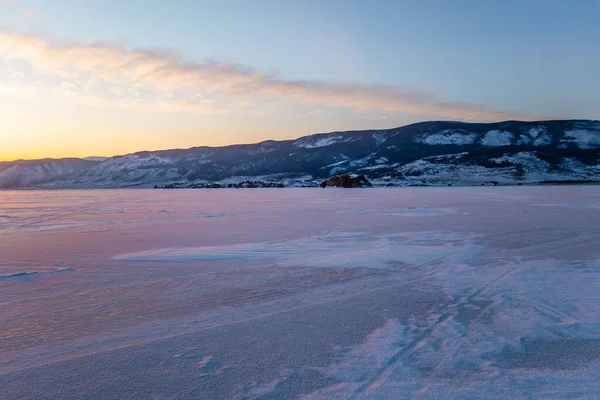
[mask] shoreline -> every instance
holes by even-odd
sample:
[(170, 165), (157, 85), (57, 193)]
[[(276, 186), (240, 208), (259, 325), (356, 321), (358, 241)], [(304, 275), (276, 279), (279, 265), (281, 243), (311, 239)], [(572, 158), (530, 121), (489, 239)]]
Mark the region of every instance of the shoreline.
[[(66, 187), (58, 188), (39, 187), (17, 188), (0, 188), (0, 192), (21, 191), (58, 191), (81, 190), (186, 190), (195, 190), (199, 189), (208, 190), (245, 189), (324, 189), (316, 185), (308, 186), (286, 186), (277, 182), (272, 182), (274, 186), (256, 187), (229, 187), (225, 184), (217, 187), (212, 184), (202, 184), (207, 186), (203, 187), (192, 184), (185, 186), (157, 185), (119, 187)], [(417, 183), (405, 184), (383, 184), (373, 183), (373, 187), (360, 188), (360, 189), (405, 188), (442, 188), (446, 187), (461, 188), (486, 187), (498, 187), (539, 186), (543, 187), (558, 186), (595, 186), (600, 185), (600, 181), (586, 180), (571, 181), (553, 180), (551, 181), (521, 182), (515, 183), (498, 182), (494, 184), (495, 181), (486, 181), (481, 183), (467, 184), (448, 183), (446, 184), (421, 184)], [(332, 187), (328, 187), (327, 189), (332, 189)]]

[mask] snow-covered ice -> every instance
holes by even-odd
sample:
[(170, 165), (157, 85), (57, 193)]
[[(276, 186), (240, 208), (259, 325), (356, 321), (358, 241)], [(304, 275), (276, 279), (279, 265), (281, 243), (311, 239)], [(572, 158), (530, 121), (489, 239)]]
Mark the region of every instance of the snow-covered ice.
[(43, 191), (0, 192), (0, 399), (174, 399), (284, 399), (594, 398), (600, 396), (600, 186), (397, 188), (353, 190), (319, 189)]

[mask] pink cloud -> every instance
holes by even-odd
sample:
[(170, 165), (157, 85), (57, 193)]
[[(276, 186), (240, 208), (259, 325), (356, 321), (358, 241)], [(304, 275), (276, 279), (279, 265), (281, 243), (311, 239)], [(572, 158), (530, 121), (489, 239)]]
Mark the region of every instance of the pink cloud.
[[(154, 97), (122, 99), (129, 104), (139, 104), (144, 101), (159, 104), (163, 109), (196, 112), (224, 113), (231, 110), (216, 108), (214, 99), (227, 99), (228, 107), (242, 107), (256, 99), (283, 101), (320, 107), (342, 107), (361, 112), (399, 113), (418, 115), (435, 115), (442, 118), (487, 121), (514, 119), (531, 120), (541, 118), (536, 116), (492, 110), (480, 105), (461, 102), (441, 101), (434, 94), (419, 88), (388, 85), (291, 80), (287, 80), (275, 75), (261, 73), (248, 66), (209, 60), (201, 62), (189, 62), (180, 53), (149, 50), (133, 50), (117, 45), (103, 42), (88, 44), (51, 40), (45, 37), (0, 31), (0, 54), (7, 58), (27, 60), (38, 73), (60, 78), (62, 82), (71, 80), (83, 82), (81, 96), (105, 86), (113, 95), (125, 96), (129, 93), (143, 90), (154, 93)], [(117, 87), (120, 91), (110, 90)]]

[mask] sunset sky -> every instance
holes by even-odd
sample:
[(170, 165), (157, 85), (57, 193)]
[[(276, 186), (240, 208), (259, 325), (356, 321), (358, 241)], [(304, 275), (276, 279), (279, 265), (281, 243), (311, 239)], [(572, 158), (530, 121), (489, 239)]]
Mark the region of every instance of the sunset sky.
[(312, 133), (355, 129), (388, 128), (431, 119), (481, 121), (569, 118), (600, 119), (600, 0), (492, 1), (468, 0), (319, 1), (81, 0), (0, 0), (0, 161), (23, 158), (105, 156), (145, 150), (255, 142), (267, 139), (289, 139)]

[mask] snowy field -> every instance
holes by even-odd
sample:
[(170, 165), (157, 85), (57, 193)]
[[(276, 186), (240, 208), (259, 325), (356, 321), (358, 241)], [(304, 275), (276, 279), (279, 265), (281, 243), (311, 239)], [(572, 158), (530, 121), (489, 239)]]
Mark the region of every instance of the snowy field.
[(52, 191), (0, 192), (0, 399), (305, 399), (590, 398), (600, 397), (600, 186), (558, 187), (400, 188), (355, 190), (317, 189)]

